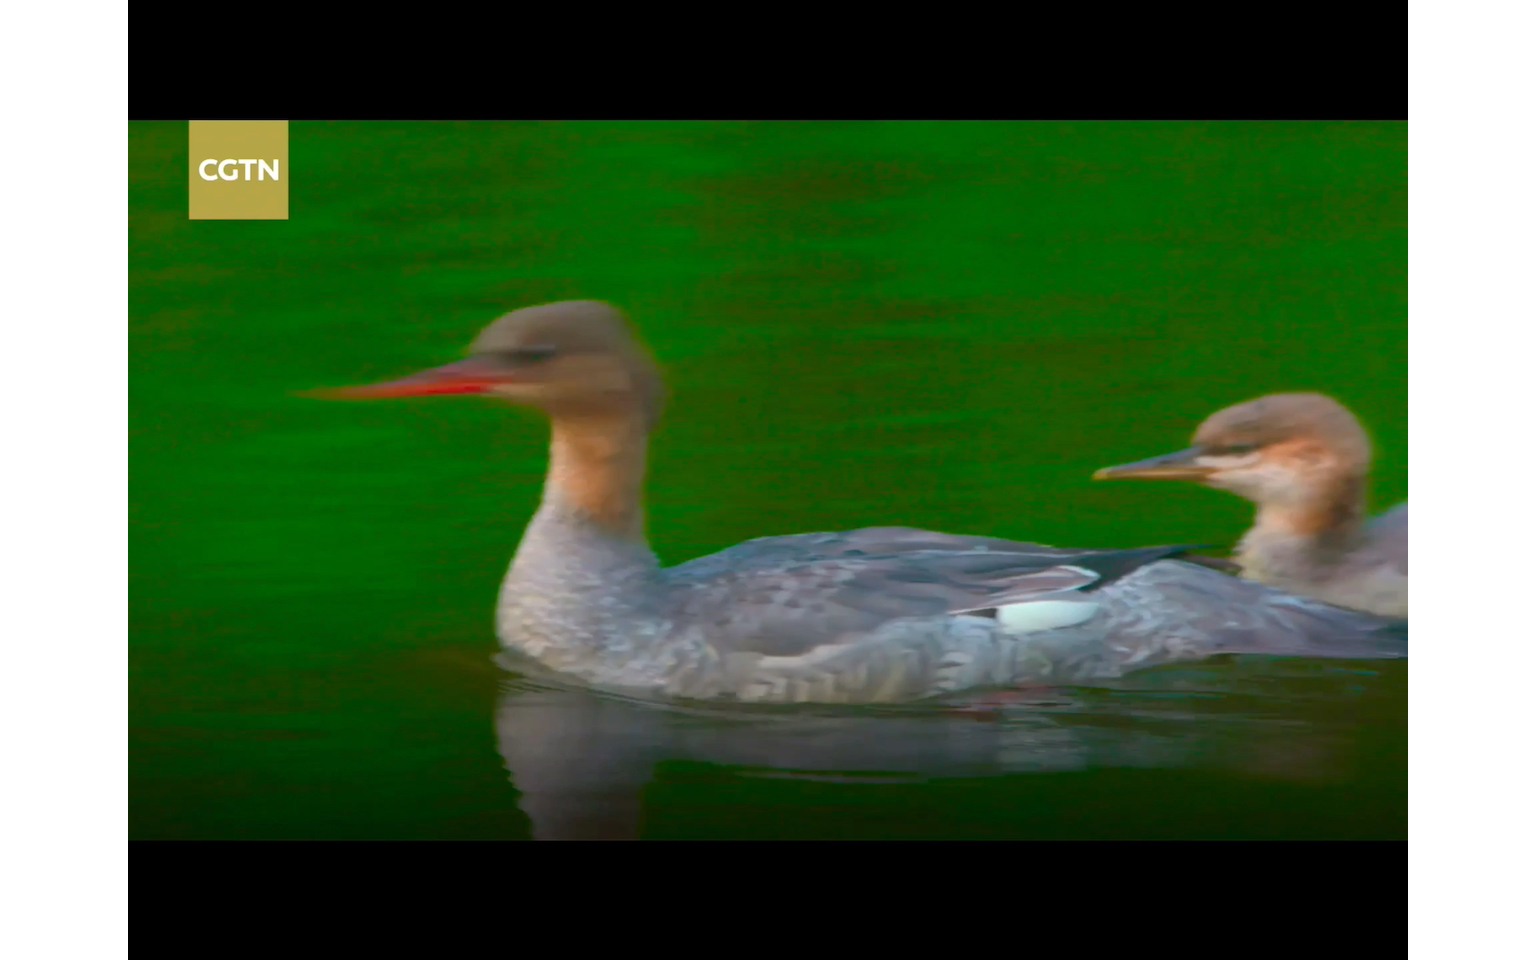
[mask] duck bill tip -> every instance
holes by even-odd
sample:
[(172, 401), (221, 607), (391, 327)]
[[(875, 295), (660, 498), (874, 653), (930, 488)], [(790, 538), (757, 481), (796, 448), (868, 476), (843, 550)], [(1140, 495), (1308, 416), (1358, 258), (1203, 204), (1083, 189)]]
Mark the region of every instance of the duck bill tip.
[(303, 391), (301, 395), (315, 399), (348, 400), (384, 399), (442, 395), (482, 394), (490, 391), (501, 381), (490, 373), (483, 365), (471, 362), (461, 362), (431, 369), (399, 379), (368, 384)]
[(1159, 479), (1204, 480), (1212, 476), (1212, 469), (1198, 464), (1195, 459), (1201, 451), (1197, 447), (1139, 461), (1100, 468), (1091, 476), (1095, 480), (1122, 479)]
[(324, 388), (302, 392), (302, 396), (325, 400), (353, 400), (386, 399), (441, 395), (470, 394), (483, 393), (490, 389), (490, 383), (460, 381), (431, 383), (413, 382), (391, 382), (334, 388)]

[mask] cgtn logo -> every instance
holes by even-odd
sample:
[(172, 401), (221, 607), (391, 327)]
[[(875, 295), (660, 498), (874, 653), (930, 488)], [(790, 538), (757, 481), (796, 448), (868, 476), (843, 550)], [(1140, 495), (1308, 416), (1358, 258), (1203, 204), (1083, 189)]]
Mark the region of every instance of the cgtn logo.
[(244, 166), (244, 181), (252, 181), (251, 170), (253, 165), (257, 165), (257, 180), (265, 180), (269, 175), (272, 180), (279, 180), (280, 158), (274, 158), (269, 162), (263, 159), (228, 159), (220, 160), (212, 158), (201, 161), (198, 167), (199, 174), (204, 181), (233, 181), (241, 179), (239, 170), (226, 171), (226, 167)]
[(187, 158), (188, 176), (188, 218), (195, 220), (287, 220), (291, 171), (289, 160), (288, 121), (221, 121), (189, 121)]

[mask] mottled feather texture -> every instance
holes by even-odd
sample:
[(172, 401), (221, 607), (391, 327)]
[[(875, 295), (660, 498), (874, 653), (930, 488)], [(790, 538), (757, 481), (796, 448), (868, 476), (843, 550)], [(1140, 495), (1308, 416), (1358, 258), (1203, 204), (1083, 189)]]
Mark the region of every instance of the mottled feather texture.
[(1368, 524), (1369, 540), (1360, 553), (1365, 560), (1389, 567), (1406, 576), (1408, 569), (1408, 504), (1404, 502), (1375, 518)]
[[(1298, 598), (1177, 559), (1182, 546), (1121, 550), (1078, 550), (901, 528), (877, 528), (757, 539), (669, 569), (659, 567), (647, 548), (592, 528), (549, 499), (529, 528), (504, 588), (499, 630), (506, 646), (593, 683), (682, 697), (775, 701), (882, 702), (926, 697), (974, 686), (1116, 677), (1129, 670), (1224, 653), (1365, 658), (1406, 656), (1406, 634), (1379, 618)], [(1066, 627), (1012, 632), (992, 614), (997, 608), (1067, 600), (1087, 605)]]

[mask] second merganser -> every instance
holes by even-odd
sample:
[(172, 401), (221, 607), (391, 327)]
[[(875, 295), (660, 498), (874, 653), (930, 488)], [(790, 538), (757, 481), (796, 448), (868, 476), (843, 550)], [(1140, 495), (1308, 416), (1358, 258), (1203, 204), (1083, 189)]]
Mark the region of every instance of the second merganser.
[(499, 594), (496, 633), (507, 650), (589, 684), (650, 696), (758, 701), (883, 702), (918, 699), (972, 687), (1118, 676), (1129, 670), (1226, 653), (1362, 658), (1406, 657), (1406, 627), (1376, 617), (1300, 598), (1173, 558), (1186, 548), (1075, 550), (990, 538), (890, 527), (756, 539), (672, 568), (661, 568), (644, 538), (641, 499), (648, 435), (661, 410), (662, 381), (656, 366), (619, 311), (599, 301), (567, 301), (517, 310), (495, 320), (476, 338), (467, 359), (392, 382), (331, 392), (353, 398), (482, 393), (538, 409), (551, 421), (550, 461), (541, 504), (525, 531)]
[(1407, 618), (1407, 502), (1367, 521), (1363, 493), (1371, 459), (1371, 443), (1356, 417), (1334, 399), (1313, 392), (1268, 395), (1216, 411), (1198, 427), (1190, 448), (1097, 471), (1094, 479), (1134, 478), (1190, 480), (1238, 494), (1258, 504), (1256, 520), (1234, 551), (1243, 576), (1281, 589), (1343, 606), (1398, 618)]

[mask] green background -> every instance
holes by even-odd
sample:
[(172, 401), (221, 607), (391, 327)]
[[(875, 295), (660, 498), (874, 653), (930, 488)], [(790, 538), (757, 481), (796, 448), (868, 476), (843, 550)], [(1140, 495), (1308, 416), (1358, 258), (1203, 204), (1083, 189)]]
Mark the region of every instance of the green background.
[[(1246, 501), (1188, 484), (1089, 481), (1094, 468), (1178, 448), (1213, 409), (1274, 390), (1321, 389), (1353, 408), (1377, 440), (1373, 508), (1406, 498), (1406, 125), (1401, 123), (291, 123), (289, 221), (188, 221), (186, 123), (130, 124), (131, 830), (132, 837), (522, 837), (529, 829), (496, 748), (491, 719), (503, 674), (491, 663), (493, 594), (542, 484), (547, 429), (535, 416), (478, 399), (436, 398), (373, 404), (325, 403), (296, 396), (305, 389), (391, 377), (455, 358), (483, 324), (511, 308), (570, 297), (612, 300), (632, 315), (667, 371), (672, 398), (651, 449), (648, 532), (662, 562), (675, 563), (757, 536), (888, 523), (1094, 547), (1197, 542), (1230, 546), (1252, 516)], [(879, 786), (754, 780), (717, 766), (660, 767), (645, 796), (645, 836), (1405, 836), (1406, 667), (1377, 669), (1344, 720), (1352, 746), (1344, 773), (1303, 783), (1233, 771), (1099, 769)], [(1298, 750), (1323, 720), (1301, 697), (1292, 708)]]

